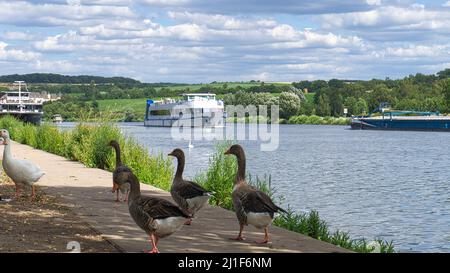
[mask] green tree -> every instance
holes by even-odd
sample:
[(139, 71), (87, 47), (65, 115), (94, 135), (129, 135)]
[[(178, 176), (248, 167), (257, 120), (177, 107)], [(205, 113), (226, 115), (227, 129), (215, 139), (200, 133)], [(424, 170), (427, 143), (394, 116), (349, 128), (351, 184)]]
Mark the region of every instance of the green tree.
[(363, 98), (359, 98), (355, 105), (354, 104), (353, 113), (351, 114), (356, 115), (364, 115), (368, 113), (368, 107), (367, 103)]
[(358, 101), (355, 97), (351, 96), (352, 97), (349, 97), (345, 100), (344, 105), (348, 110), (348, 115), (352, 115), (356, 114), (355, 111), (355, 107)]
[[(450, 113), (450, 79), (447, 79), (444, 85), (444, 91), (443, 89), (444, 99), (444, 104), (446, 107), (446, 112), (449, 113)], [(448, 69), (449, 71), (450, 74), (450, 69)]]
[(331, 115), (331, 111), (330, 102), (328, 96), (325, 94), (321, 94), (317, 99), (316, 110), (316, 114), (320, 116), (329, 116)]
[(390, 89), (389, 89), (383, 84), (379, 84), (375, 86), (374, 90), (373, 90), (368, 93), (367, 103), (368, 102), (369, 109), (372, 110), (378, 107), (380, 103), (384, 102), (388, 102), (392, 105), (395, 101), (396, 102), (394, 97)]
[(300, 101), (299, 97), (295, 94), (290, 92), (284, 92), (282, 93), (281, 93), (279, 98), (280, 116), (282, 118), (288, 119), (290, 117), (297, 114), (300, 108)]

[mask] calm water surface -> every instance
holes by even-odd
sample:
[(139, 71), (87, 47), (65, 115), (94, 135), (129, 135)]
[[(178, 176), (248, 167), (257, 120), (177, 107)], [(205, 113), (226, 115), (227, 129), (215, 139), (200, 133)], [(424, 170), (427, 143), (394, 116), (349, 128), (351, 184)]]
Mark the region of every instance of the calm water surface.
[[(394, 241), (397, 250), (405, 252), (428, 251), (450, 252), (450, 134), (437, 132), (372, 131), (350, 130), (341, 126), (280, 125), (280, 146), (275, 152), (262, 152), (258, 141), (249, 141), (241, 142), (246, 150), (248, 172), (254, 175), (272, 174), (272, 183), (279, 196), (284, 196), (284, 205), (288, 204), (297, 211), (318, 210), (322, 218), (328, 222), (333, 230), (338, 229), (349, 232), (355, 238), (364, 237), (370, 239), (378, 237)], [(190, 178), (207, 168), (209, 156), (214, 152), (214, 141), (193, 141), (194, 148), (189, 150), (187, 141), (176, 141), (172, 139), (169, 128), (145, 127), (140, 123), (118, 123), (125, 134), (131, 135), (153, 152), (162, 152), (166, 154), (176, 147), (184, 148), (187, 157), (185, 177)], [(63, 123), (62, 127), (74, 127), (73, 123)]]

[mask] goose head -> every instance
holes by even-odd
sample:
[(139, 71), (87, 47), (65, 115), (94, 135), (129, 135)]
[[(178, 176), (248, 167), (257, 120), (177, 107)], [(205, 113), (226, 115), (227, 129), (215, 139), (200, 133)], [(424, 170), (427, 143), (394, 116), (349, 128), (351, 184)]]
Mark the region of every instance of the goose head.
[(178, 148), (174, 149), (170, 154), (169, 152), (168, 156), (173, 156), (179, 159), (182, 158), (184, 158), (184, 153), (181, 149)]
[(115, 146), (119, 146), (119, 143), (115, 140), (111, 140), (108, 144), (108, 146), (115, 147)]
[(10, 136), (9, 137), (9, 132), (5, 129), (1, 129), (0, 132), (0, 143), (1, 145), (5, 145), (9, 144)]
[(238, 144), (234, 144), (236, 145), (232, 145), (224, 154), (226, 155), (230, 155), (232, 154), (236, 156), (241, 156), (244, 152), (243, 147)]

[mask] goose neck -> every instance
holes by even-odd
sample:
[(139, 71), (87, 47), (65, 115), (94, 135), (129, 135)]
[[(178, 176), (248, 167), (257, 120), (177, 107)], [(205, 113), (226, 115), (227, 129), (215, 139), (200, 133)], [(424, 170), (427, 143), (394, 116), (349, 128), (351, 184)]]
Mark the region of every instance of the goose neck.
[(182, 155), (178, 156), (177, 157), (177, 168), (175, 176), (175, 178), (180, 179), (182, 180), (182, 176), (184, 171), (185, 161), (185, 160), (184, 156), (180, 156)]
[(235, 184), (245, 181), (246, 165), (246, 161), (245, 154), (242, 152), (241, 152), (236, 155), (237, 157), (237, 161), (238, 167)]
[(121, 156), (121, 152), (120, 148), (118, 144), (116, 144), (112, 147), (114, 147), (116, 154), (116, 167), (121, 166), (122, 166)]

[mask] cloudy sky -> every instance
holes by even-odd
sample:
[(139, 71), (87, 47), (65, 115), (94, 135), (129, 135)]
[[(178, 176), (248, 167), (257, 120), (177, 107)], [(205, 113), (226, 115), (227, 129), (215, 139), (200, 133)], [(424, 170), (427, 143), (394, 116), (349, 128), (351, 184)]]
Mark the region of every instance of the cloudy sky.
[(416, 73), (433, 73), (450, 66), (450, 0), (417, 1), (401, 0), (327, 0), (323, 1), (297, 0), (113, 0), (22, 0), (0, 1), (0, 74), (47, 72), (75, 75), (82, 74), (109, 76), (127, 76), (147, 82), (184, 82), (193, 83), (217, 81), (235, 81), (258, 80), (278, 82), (317, 79), (344, 78), (348, 79), (397, 78)]

